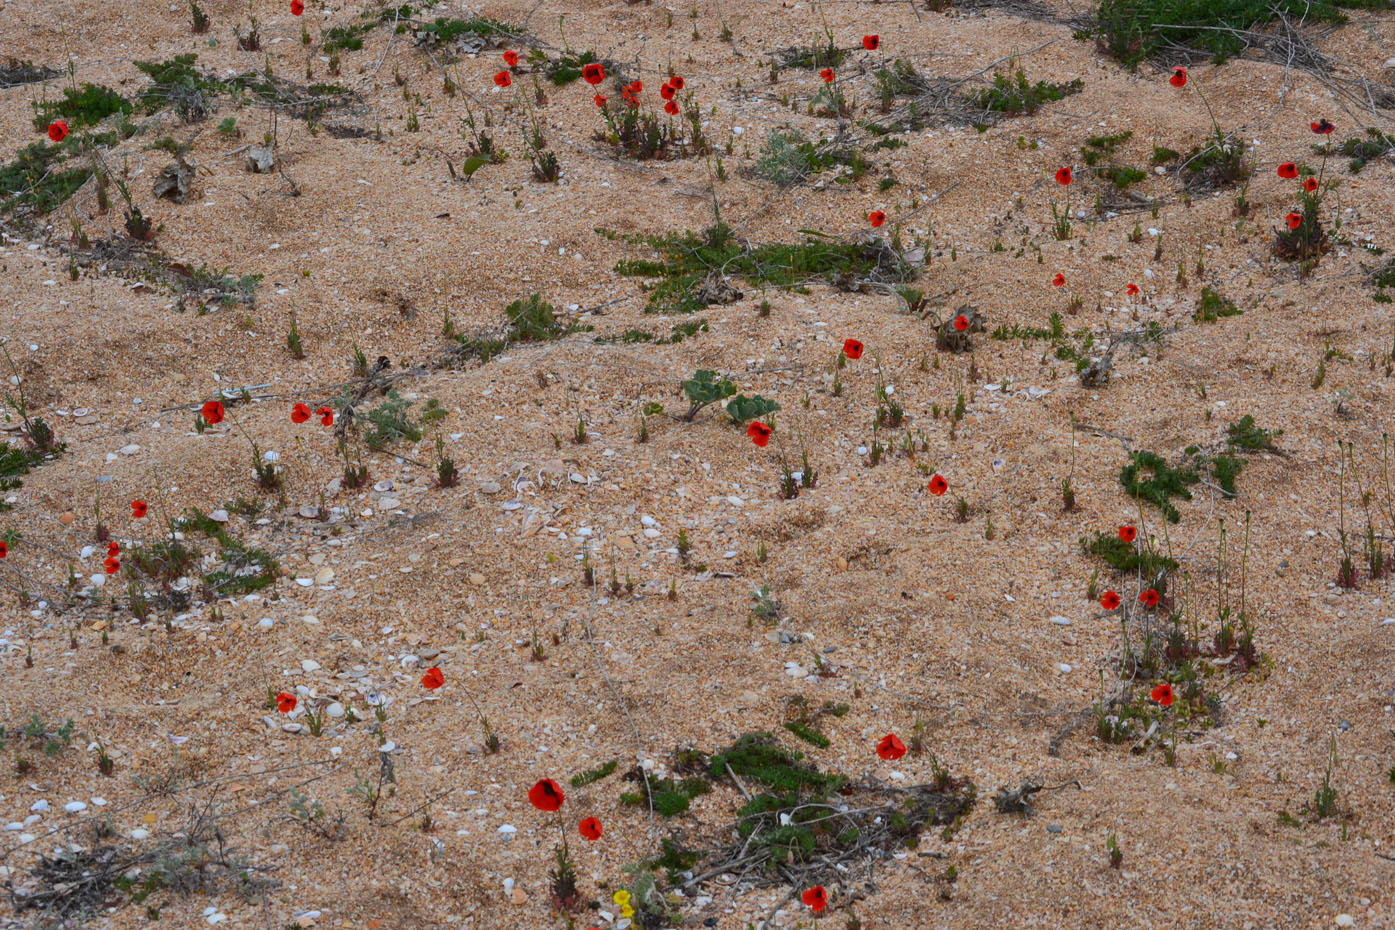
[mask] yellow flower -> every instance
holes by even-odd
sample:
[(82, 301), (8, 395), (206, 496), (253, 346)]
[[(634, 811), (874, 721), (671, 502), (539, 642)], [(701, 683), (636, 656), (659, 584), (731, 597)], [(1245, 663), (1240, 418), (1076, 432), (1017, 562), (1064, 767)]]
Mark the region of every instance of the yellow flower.
[(631, 899), (631, 895), (629, 891), (624, 889), (620, 889), (613, 894), (613, 901), (620, 909), (622, 918), (632, 918), (634, 914), (634, 910), (630, 903)]

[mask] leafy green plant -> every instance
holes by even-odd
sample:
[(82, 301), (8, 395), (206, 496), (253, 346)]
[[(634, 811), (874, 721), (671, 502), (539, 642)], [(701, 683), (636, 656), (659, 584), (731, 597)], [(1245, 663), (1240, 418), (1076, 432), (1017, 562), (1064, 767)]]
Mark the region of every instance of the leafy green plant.
[(1169, 522), (1176, 523), (1180, 520), (1180, 515), (1170, 498), (1193, 499), (1188, 487), (1201, 479), (1193, 469), (1170, 467), (1162, 455), (1141, 449), (1132, 453), (1130, 462), (1121, 470), (1120, 481), (1127, 493), (1136, 499), (1150, 503), (1159, 509)]
[(422, 440), (421, 429), (408, 418), (408, 411), (413, 403), (401, 397), (395, 390), (389, 390), (385, 400), (366, 414), (371, 428), (364, 438), (365, 445), (375, 452), (403, 440), (414, 442)]
[(1034, 84), (1030, 83), (1023, 69), (1018, 68), (1013, 74), (999, 72), (994, 77), (992, 87), (980, 91), (970, 97), (971, 101), (981, 109), (1013, 116), (1023, 114), (1032, 115), (1044, 103), (1056, 101), (1077, 93), (1083, 88), (1083, 81), (1079, 78), (1063, 85), (1039, 80)]
[(1233, 301), (1222, 297), (1209, 287), (1203, 287), (1198, 305), (1192, 318), (1199, 322), (1215, 322), (1222, 318), (1240, 315), (1243, 313)]
[(35, 114), (32, 125), (41, 131), (58, 118), (68, 122), (72, 128), (95, 126), (113, 114), (131, 114), (134, 105), (109, 87), (85, 83), (79, 88), (63, 88), (61, 98), (36, 101), (32, 103)]
[(1188, 45), (1211, 53), (1218, 64), (1239, 53), (1247, 46), (1243, 31), (1268, 23), (1281, 14), (1310, 23), (1338, 24), (1346, 20), (1339, 7), (1349, 4), (1324, 0), (1103, 0), (1099, 6), (1096, 32), (1103, 47), (1131, 68), (1161, 52), (1166, 45), (1172, 43)]
[(759, 395), (748, 397), (743, 394), (738, 394), (726, 404), (726, 411), (734, 425), (739, 426), (753, 420), (765, 420), (768, 415), (781, 409), (778, 402)]
[(685, 422), (691, 422), (704, 407), (719, 402), (736, 394), (736, 384), (724, 377), (719, 377), (715, 371), (702, 369), (697, 371), (692, 378), (682, 382), (682, 389), (690, 404), (689, 408), (682, 418)]

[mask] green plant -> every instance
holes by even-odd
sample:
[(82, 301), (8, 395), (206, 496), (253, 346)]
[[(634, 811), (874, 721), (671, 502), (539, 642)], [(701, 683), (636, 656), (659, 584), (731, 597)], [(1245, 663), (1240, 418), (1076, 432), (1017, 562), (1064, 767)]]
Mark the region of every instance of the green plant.
[(290, 319), (286, 340), (289, 349), (293, 358), (297, 360), (303, 359), (306, 357), (301, 343), (301, 339), (296, 315), (292, 312)]
[(1059, 100), (1079, 92), (1083, 87), (1083, 80), (1077, 79), (1063, 85), (1042, 81), (1030, 84), (1023, 69), (1019, 68), (1012, 74), (1000, 72), (995, 74), (992, 87), (980, 91), (970, 96), (970, 100), (977, 106), (985, 110), (1013, 116), (1021, 114), (1034, 114), (1042, 104)]
[(571, 787), (581, 788), (599, 781), (614, 773), (618, 767), (618, 760), (610, 760), (595, 768), (574, 776), (570, 780)]
[(1121, 470), (1120, 481), (1127, 493), (1136, 499), (1150, 503), (1159, 509), (1169, 522), (1175, 523), (1180, 520), (1180, 514), (1169, 499), (1177, 497), (1187, 501), (1193, 498), (1188, 486), (1199, 482), (1199, 475), (1192, 469), (1170, 467), (1162, 456), (1150, 451), (1140, 450), (1132, 453), (1130, 462)]
[(32, 105), (35, 115), (32, 122), (35, 129), (41, 130), (57, 119), (64, 119), (74, 128), (95, 126), (113, 114), (129, 115), (133, 110), (133, 104), (109, 87), (84, 83), (80, 88), (70, 87), (62, 89), (62, 98), (34, 101)]
[(730, 418), (733, 425), (740, 426), (752, 420), (765, 420), (770, 414), (780, 410), (780, 406), (777, 402), (758, 395), (749, 398), (743, 394), (738, 394), (726, 404), (726, 411)]
[(1346, 20), (1338, 7), (1347, 4), (1325, 0), (1103, 0), (1098, 9), (1096, 33), (1102, 46), (1131, 68), (1158, 54), (1169, 44), (1188, 45), (1209, 52), (1218, 64), (1239, 53), (1247, 46), (1243, 31), (1268, 23), (1281, 14), (1312, 23), (1338, 24)]
[(1107, 837), (1106, 842), (1106, 846), (1109, 857), (1110, 867), (1118, 870), (1122, 865), (1123, 855), (1115, 833), (1111, 832)]
[(1332, 784), (1332, 777), (1337, 758), (1335, 736), (1331, 736), (1330, 740), (1329, 759), (1322, 783), (1315, 792), (1312, 810), (1317, 819), (1324, 819), (1333, 815), (1337, 811), (1338, 791)]
[(365, 445), (371, 450), (378, 451), (405, 439), (412, 442), (420, 441), (422, 437), (419, 427), (408, 419), (408, 411), (413, 403), (401, 397), (395, 390), (389, 390), (385, 400), (366, 414), (371, 428), (364, 438)]
[(198, 4), (196, 0), (190, 0), (191, 22), (191, 29), (194, 34), (203, 34), (209, 31), (210, 26), (210, 22), (209, 18)]
[(682, 418), (685, 422), (691, 422), (704, 407), (719, 402), (736, 394), (736, 384), (724, 377), (719, 377), (715, 371), (702, 369), (695, 372), (693, 377), (682, 382), (682, 389), (690, 404), (689, 408)]

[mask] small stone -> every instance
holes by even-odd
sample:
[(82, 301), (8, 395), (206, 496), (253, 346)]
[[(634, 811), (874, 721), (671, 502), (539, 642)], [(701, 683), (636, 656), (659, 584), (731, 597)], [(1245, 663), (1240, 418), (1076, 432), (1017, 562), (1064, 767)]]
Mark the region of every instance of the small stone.
[(310, 673), (320, 670), (322, 667), (320, 663), (312, 659), (305, 659), (300, 662), (303, 672)]
[(75, 519), (75, 514), (70, 511), (66, 511), (59, 516), (59, 522), (65, 526), (71, 526)]
[(208, 514), (209, 518), (215, 522), (222, 523), (226, 523), (229, 519), (229, 515), (227, 510), (219, 508), (212, 511)]
[(528, 900), (527, 895), (521, 888), (514, 888), (511, 894), (511, 900), (514, 905), (522, 905)]
[(1049, 618), (1050, 623), (1062, 626), (1069, 626), (1073, 623), (1070, 618), (1060, 615), (1055, 615)]
[(335, 572), (333, 568), (327, 567), (323, 567), (316, 572), (313, 579), (316, 584), (321, 585), (328, 584), (335, 576)]
[(1340, 927), (1355, 927), (1355, 920), (1353, 916), (1348, 914), (1343, 913), (1336, 916), (1335, 920), (1335, 924)]
[(1055, 834), (1060, 834), (1063, 832), (1063, 828), (1059, 825), (1051, 824), (1046, 827), (1048, 833)]
[(67, 813), (79, 813), (87, 809), (87, 804), (79, 801), (73, 801), (66, 804), (64, 808)]
[(483, 574), (476, 572), (472, 572), (468, 574), (468, 580), (471, 585), (476, 586), (480, 586), (484, 584), (486, 580), (485, 576)]
[(481, 483), (480, 488), (483, 493), (491, 495), (499, 493), (502, 489), (501, 485), (497, 482), (491, 481), (488, 481)]

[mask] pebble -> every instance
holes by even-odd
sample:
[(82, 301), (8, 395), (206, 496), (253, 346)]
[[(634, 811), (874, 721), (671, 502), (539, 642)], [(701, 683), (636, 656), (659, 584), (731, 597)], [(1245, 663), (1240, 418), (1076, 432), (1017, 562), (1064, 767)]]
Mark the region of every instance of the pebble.
[(143, 828), (135, 828), (130, 833), (130, 837), (133, 839), (138, 841), (148, 839), (151, 832)]
[(73, 801), (66, 804), (64, 810), (69, 813), (79, 813), (87, 809), (87, 804), (79, 801)]
[(809, 672), (796, 662), (786, 662), (784, 669), (786, 675), (793, 678), (800, 679), (808, 676)]
[(128, 444), (119, 450), (120, 454), (126, 456), (131, 456), (141, 451), (141, 446), (134, 444)]
[(1343, 913), (1336, 916), (1335, 920), (1335, 924), (1340, 927), (1351, 927), (1355, 926), (1355, 920), (1351, 915)]
[(1047, 832), (1053, 834), (1061, 834), (1064, 829), (1060, 826), (1055, 824), (1051, 824), (1046, 827)]
[(40, 813), (50, 811), (50, 803), (46, 800), (39, 800), (30, 807), (31, 812), (36, 812)]
[(212, 511), (208, 514), (209, 518), (215, 522), (222, 523), (228, 522), (229, 518), (228, 512), (224, 509), (219, 508)]
[(498, 834), (505, 836), (511, 836), (517, 833), (517, 829), (514, 825), (504, 824), (498, 828)]
[(305, 659), (300, 662), (303, 671), (309, 673), (317, 671), (322, 668), (321, 664), (314, 660), (310, 659)]
[(1072, 624), (1072, 620), (1066, 616), (1056, 615), (1049, 618), (1050, 623), (1062, 626), (1069, 626)]

